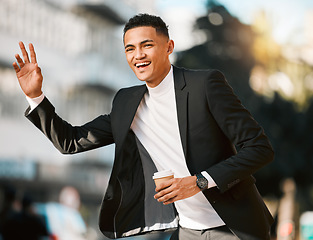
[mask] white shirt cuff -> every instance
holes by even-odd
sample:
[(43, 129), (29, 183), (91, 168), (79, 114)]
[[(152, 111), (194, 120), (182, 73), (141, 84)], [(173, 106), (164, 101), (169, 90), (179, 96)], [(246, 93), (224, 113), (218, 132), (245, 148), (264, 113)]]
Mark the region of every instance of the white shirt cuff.
[(45, 96), (43, 93), (38, 97), (34, 98), (29, 98), (31, 97), (26, 96), (26, 98), (30, 106), (30, 110), (29, 112), (33, 111), (43, 100)]
[(210, 175), (205, 171), (202, 171), (201, 173), (208, 181), (208, 188), (211, 188), (217, 186), (217, 185)]

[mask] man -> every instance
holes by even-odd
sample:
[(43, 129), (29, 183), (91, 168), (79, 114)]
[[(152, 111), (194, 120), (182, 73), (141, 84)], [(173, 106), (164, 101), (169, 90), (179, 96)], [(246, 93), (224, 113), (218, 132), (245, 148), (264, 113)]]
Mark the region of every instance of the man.
[[(20, 85), (30, 103), (26, 115), (53, 143), (63, 153), (76, 153), (116, 143), (115, 158), (108, 188), (103, 199), (99, 222), (100, 229), (108, 237), (115, 238), (161, 230), (177, 229), (170, 239), (227, 239), (262, 240), (269, 239), (270, 226), (273, 220), (255, 186), (252, 174), (273, 159), (273, 151), (269, 142), (262, 129), (241, 104), (221, 73), (215, 70), (197, 71), (178, 68), (170, 64), (169, 57), (174, 48), (174, 42), (169, 39), (167, 26), (161, 18), (145, 14), (140, 14), (130, 19), (124, 29), (124, 42), (126, 58), (130, 67), (143, 85), (122, 89), (115, 96), (110, 114), (102, 115), (85, 125), (74, 127), (60, 118), (55, 112), (54, 108), (41, 91), (43, 77), (37, 63), (33, 45), (29, 44), (31, 61), (23, 44), (20, 45), (24, 60), (17, 54), (16, 58), (18, 63), (13, 63)], [(152, 179), (153, 172), (172, 169), (176, 178), (167, 181), (156, 188)]]

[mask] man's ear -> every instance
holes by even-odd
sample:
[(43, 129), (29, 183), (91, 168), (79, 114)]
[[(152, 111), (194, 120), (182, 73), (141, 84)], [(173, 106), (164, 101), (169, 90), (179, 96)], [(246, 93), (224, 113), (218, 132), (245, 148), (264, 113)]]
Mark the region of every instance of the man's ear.
[(173, 40), (169, 40), (168, 43), (168, 51), (167, 49), (168, 54), (171, 54), (173, 52), (174, 48), (174, 41)]

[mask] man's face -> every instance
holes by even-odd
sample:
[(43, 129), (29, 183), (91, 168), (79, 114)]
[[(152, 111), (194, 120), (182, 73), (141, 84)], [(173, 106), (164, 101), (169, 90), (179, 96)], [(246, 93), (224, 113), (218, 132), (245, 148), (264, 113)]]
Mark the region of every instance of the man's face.
[(124, 43), (126, 58), (128, 63), (130, 67), (134, 72), (138, 79), (146, 82), (149, 87), (154, 87), (158, 85), (168, 73), (171, 65), (169, 59), (169, 55), (173, 52), (174, 44), (172, 40), (170, 40), (165, 36), (159, 33), (157, 33), (155, 28), (151, 27), (137, 27), (127, 31), (124, 36)]

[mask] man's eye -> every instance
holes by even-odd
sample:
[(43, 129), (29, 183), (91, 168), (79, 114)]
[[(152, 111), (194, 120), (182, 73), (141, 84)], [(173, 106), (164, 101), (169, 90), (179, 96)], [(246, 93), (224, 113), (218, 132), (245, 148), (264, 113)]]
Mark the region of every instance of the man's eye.
[(129, 52), (133, 51), (133, 48), (128, 48), (124, 51)]
[(146, 44), (145, 47), (152, 47), (154, 45), (150, 44)]

